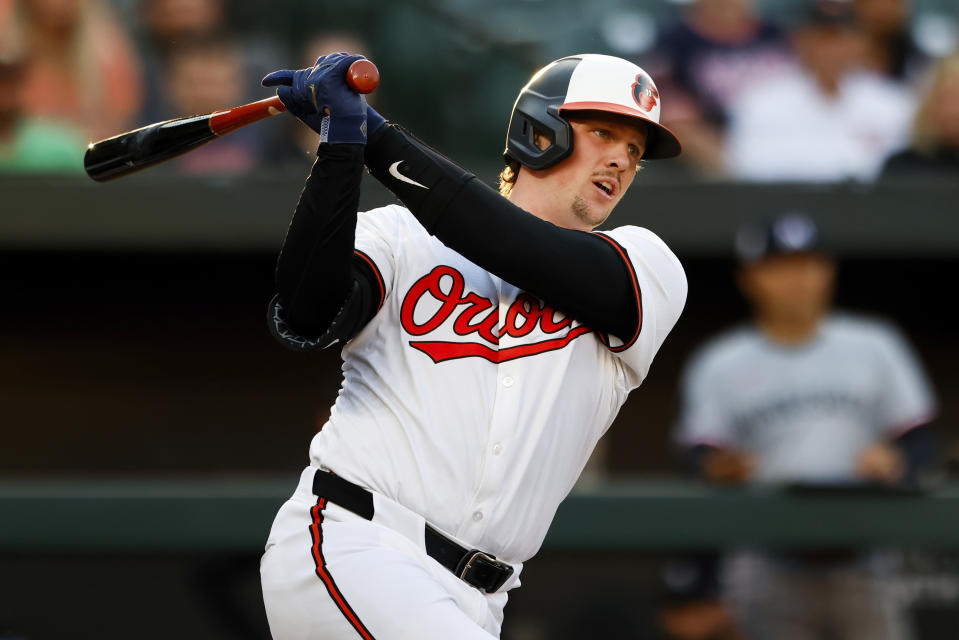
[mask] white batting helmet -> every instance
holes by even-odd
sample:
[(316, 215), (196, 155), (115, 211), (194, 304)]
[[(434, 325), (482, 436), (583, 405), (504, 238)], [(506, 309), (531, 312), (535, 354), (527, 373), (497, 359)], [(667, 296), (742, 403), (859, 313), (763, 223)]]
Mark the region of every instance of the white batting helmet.
[[(623, 115), (644, 121), (649, 131), (644, 159), (659, 159), (675, 157), (682, 151), (679, 141), (671, 131), (659, 123), (661, 106), (659, 93), (651, 76), (638, 66), (621, 58), (596, 54), (580, 54), (559, 59), (539, 70), (519, 93), (511, 114), (504, 157), (533, 169), (544, 169), (562, 160), (572, 152), (573, 142), (572, 128), (562, 114), (577, 111), (598, 111)], [(552, 143), (544, 151), (534, 143), (534, 130), (548, 137)]]

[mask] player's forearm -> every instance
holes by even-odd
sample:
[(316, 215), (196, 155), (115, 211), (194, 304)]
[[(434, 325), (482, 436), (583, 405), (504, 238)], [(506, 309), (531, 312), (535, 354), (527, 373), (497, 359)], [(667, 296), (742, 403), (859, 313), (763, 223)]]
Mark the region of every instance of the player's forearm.
[(542, 298), (549, 304), (596, 330), (625, 338), (633, 335), (640, 320), (630, 274), (623, 258), (610, 243), (594, 234), (561, 228), (540, 219), (519, 208), (457, 165), (394, 125), (378, 129), (367, 145), (366, 162), (371, 174), (396, 194), (431, 234), (478, 265), (518, 287)]
[(301, 194), (277, 263), (275, 281), (285, 320), (291, 329), (304, 336), (315, 336), (324, 332), (350, 292), (354, 279), (351, 270), (359, 192), (363, 169), (363, 145), (321, 145), (317, 159)]

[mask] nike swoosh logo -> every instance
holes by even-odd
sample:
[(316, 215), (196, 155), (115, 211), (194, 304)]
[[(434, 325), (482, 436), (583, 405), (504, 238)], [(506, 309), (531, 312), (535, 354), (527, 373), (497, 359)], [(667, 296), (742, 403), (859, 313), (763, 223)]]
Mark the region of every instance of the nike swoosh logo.
[(419, 187), (424, 189), (428, 189), (426, 186), (407, 177), (403, 175), (399, 172), (398, 167), (404, 160), (400, 160), (393, 163), (389, 168), (389, 173), (394, 177), (402, 181)]

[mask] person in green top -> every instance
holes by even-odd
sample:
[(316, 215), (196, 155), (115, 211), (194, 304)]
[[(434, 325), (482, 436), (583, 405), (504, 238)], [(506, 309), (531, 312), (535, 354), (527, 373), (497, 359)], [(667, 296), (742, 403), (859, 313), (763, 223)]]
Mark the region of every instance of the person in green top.
[(80, 172), (84, 169), (82, 161), (87, 142), (81, 132), (67, 123), (40, 120), (30, 117), (23, 109), (20, 87), (23, 71), (23, 63), (19, 59), (0, 56), (0, 173), (55, 172)]

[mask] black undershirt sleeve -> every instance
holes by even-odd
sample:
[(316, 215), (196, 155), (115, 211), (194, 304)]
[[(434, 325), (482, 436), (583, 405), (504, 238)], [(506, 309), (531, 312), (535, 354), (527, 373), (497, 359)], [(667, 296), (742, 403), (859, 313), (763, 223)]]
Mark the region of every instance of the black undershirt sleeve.
[(272, 331), (285, 345), (300, 349), (323, 347), (336, 341), (349, 339), (376, 313), (378, 291), (375, 287), (375, 277), (367, 263), (354, 255), (355, 231), (364, 153), (363, 145), (324, 145), (319, 146), (315, 163), (302, 191), (277, 262), (275, 277), (277, 295), (270, 307), (269, 318)]
[(550, 305), (596, 330), (629, 341), (636, 333), (642, 319), (638, 296), (626, 259), (611, 242), (596, 234), (562, 228), (531, 215), (400, 127), (389, 123), (377, 130), (367, 144), (366, 163), (372, 175), (394, 192), (432, 235), (468, 259), (515, 286), (541, 298)]
[(934, 459), (935, 447), (932, 428), (928, 423), (914, 428), (900, 435), (893, 440), (893, 444), (897, 446), (903, 454), (906, 465), (904, 481), (907, 485), (917, 485), (920, 472)]

